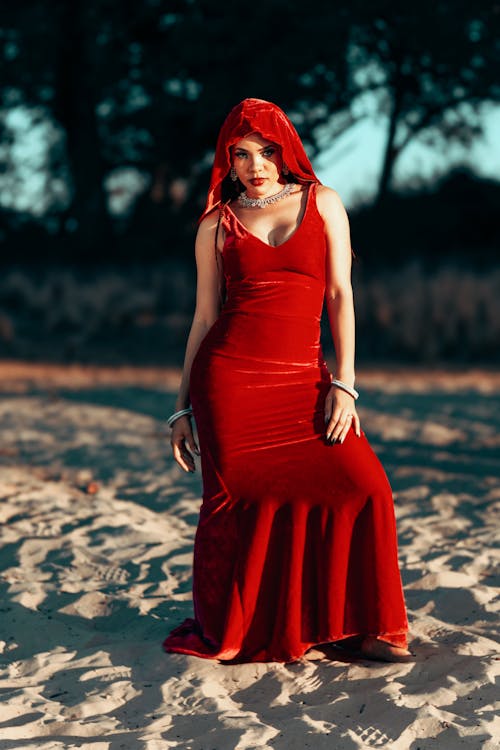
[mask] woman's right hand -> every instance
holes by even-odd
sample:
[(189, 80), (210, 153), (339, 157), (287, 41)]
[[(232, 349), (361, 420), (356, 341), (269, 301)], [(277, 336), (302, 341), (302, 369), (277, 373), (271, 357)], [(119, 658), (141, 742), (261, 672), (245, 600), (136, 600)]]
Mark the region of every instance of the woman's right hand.
[(187, 472), (194, 472), (196, 468), (194, 460), (193, 454), (200, 455), (199, 448), (195, 441), (190, 421), (187, 415), (177, 418), (172, 427), (171, 444), (174, 458), (181, 468)]

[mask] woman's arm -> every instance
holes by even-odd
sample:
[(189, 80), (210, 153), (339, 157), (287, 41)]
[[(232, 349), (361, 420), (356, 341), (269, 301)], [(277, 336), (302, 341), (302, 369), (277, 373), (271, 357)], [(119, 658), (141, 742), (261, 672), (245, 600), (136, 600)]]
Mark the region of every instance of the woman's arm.
[(218, 288), (218, 270), (215, 257), (214, 241), (217, 222), (217, 212), (206, 217), (199, 226), (195, 243), (195, 253), (197, 272), (196, 304), (190, 331), (187, 341), (181, 383), (176, 403), (176, 411), (189, 406), (189, 381), (191, 365), (195, 355), (204, 337), (217, 318), (220, 312), (220, 304)]
[[(355, 379), (355, 322), (351, 274), (351, 261), (352, 255), (348, 217), (339, 195), (333, 190), (321, 185), (317, 191), (317, 201), (318, 209), (324, 220), (327, 244), (326, 267), (326, 296), (327, 309), (336, 357), (336, 368), (335, 377), (353, 388)], [(360, 427), (352, 396), (334, 386), (328, 395), (325, 406), (325, 418), (329, 419), (327, 427), (327, 437), (333, 441), (338, 440), (343, 442), (350, 426), (350, 414), (356, 430), (356, 434), (360, 435)]]
[[(215, 256), (214, 244), (218, 218), (218, 211), (210, 213), (201, 223), (196, 236), (195, 251), (197, 274), (196, 304), (193, 319), (187, 341), (180, 387), (174, 411), (180, 410), (189, 406), (189, 389), (191, 365), (202, 341), (220, 313), (219, 280), (219, 272)], [(185, 471), (194, 471), (195, 467), (192, 453), (199, 451), (194, 439), (189, 419), (185, 416), (178, 419), (173, 423), (171, 441), (174, 458)], [(218, 235), (222, 235), (221, 226)], [(220, 248), (220, 237), (217, 242)]]

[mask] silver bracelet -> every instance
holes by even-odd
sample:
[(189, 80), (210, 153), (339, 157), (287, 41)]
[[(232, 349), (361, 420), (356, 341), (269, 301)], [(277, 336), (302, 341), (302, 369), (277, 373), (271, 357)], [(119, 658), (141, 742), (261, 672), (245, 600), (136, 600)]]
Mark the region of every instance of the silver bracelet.
[(354, 398), (355, 400), (359, 398), (359, 394), (357, 390), (340, 380), (332, 378), (331, 385), (335, 385), (346, 392)]
[(188, 408), (182, 409), (174, 413), (166, 420), (169, 427), (172, 427), (173, 423), (179, 418), (182, 416), (187, 415), (191, 415), (192, 413), (192, 409), (193, 408), (189, 407)]

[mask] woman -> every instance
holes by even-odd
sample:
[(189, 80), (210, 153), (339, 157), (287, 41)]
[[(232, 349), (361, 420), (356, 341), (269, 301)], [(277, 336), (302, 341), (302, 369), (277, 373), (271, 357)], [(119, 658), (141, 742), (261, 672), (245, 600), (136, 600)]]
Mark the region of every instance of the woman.
[[(199, 224), (195, 250), (198, 273), (196, 307), (187, 347), (176, 411), (169, 419), (173, 456), (185, 471), (195, 471), (194, 454), (201, 455), (203, 498), (194, 548), (193, 585), (194, 616), (175, 628), (164, 643), (165, 650), (234, 662), (296, 660), (314, 645), (330, 643), (356, 645), (365, 657), (392, 661), (407, 660), (407, 620), (397, 556), (397, 542), (392, 492), (383, 468), (368, 443), (355, 408), (354, 369), (354, 313), (350, 278), (351, 254), (348, 219), (338, 194), (319, 183), (292, 123), (276, 105), (259, 99), (245, 99), (230, 112), (219, 134), (207, 202)], [(336, 355), (335, 378), (329, 374), (320, 346), (320, 320), (325, 296)], [(196, 421), (199, 448), (194, 438), (190, 421), (191, 411)]]

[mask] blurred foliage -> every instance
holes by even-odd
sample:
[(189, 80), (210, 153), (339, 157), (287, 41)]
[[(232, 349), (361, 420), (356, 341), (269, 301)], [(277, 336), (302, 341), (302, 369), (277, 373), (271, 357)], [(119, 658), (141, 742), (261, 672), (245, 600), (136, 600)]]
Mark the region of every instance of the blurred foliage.
[(400, 269), (412, 259), (419, 259), (423, 268), (431, 273), (442, 264), (454, 263), (456, 267), (484, 269), (498, 263), (500, 243), (500, 225), (497, 208), (500, 204), (500, 182), (477, 178), (466, 168), (457, 167), (430, 188), (408, 189), (390, 195), (383, 202), (363, 207), (354, 212), (351, 222), (351, 239), (353, 249), (357, 256), (355, 263), (366, 271), (376, 272), (385, 267)]
[(499, 30), (500, 26), (500, 4), (459, 0), (438, 2), (424, 2), (413, 8), (407, 4), (389, 2), (375, 3), (375, 13), (371, 3), (359, 3), (360, 22), (354, 24), (353, 35), (354, 48), (358, 51), (358, 67), (363, 68), (368, 60), (372, 64), (373, 74), (365, 74), (364, 88), (384, 91), (381, 110), (388, 115), (389, 125), (378, 197), (379, 203), (388, 192), (395, 161), (403, 150), (416, 135), (424, 135), (428, 143), (448, 148), (455, 139), (467, 147), (481, 131), (477, 116), (477, 107), (483, 100), (500, 101), (500, 80), (497, 73), (500, 60)]
[[(311, 155), (366, 114), (353, 104), (364, 92), (375, 94), (379, 112), (389, 116), (390, 125), (376, 205), (352, 215), (354, 247), (369, 259), (376, 250), (377, 265), (391, 263), (402, 253), (436, 259), (436, 252), (490, 260), (499, 236), (492, 219), (499, 189), (493, 182), (451, 178), (431, 199), (428, 195), (397, 196), (390, 190), (394, 166), (404, 148), (418, 135), (447, 148), (456, 141), (468, 145), (480, 130), (479, 103), (500, 100), (500, 3), (441, 0), (421, 2), (418, 7), (389, 0), (372, 2), (312, 0), (306, 4), (293, 0), (236, 0), (223, 4), (202, 0), (90, 0), (2, 3), (0, 50), (1, 111), (5, 114), (20, 106), (31, 108), (38, 118), (50, 120), (61, 136), (51, 141), (48, 169), (61, 195), (67, 193), (36, 219), (26, 210), (0, 209), (5, 264), (14, 260), (42, 264), (52, 261), (91, 264), (101, 260), (118, 263), (185, 257), (191, 265), (193, 234), (204, 200), (217, 132), (230, 107), (248, 95), (277, 101), (293, 118)], [(143, 175), (145, 188), (122, 219), (109, 213), (105, 182), (116, 169), (133, 166)], [(9, 131), (3, 123), (0, 134), (5, 172), (9, 163)], [(410, 242), (401, 242), (412, 225)]]
[[(73, 361), (109, 364), (166, 364), (181, 365), (194, 307), (194, 289), (191, 275), (183, 262), (171, 260), (154, 264), (136, 264), (122, 269), (99, 266), (91, 268), (11, 268), (0, 276), (0, 357), (59, 362)], [(397, 269), (365, 274), (362, 266), (355, 268), (354, 284), (357, 325), (357, 359), (362, 362), (379, 361), (417, 362), (498, 363), (500, 358), (500, 270), (468, 270), (444, 263), (434, 270), (424, 270), (418, 260)], [(326, 355), (333, 355), (333, 345), (325, 308), (323, 316), (323, 347)]]

